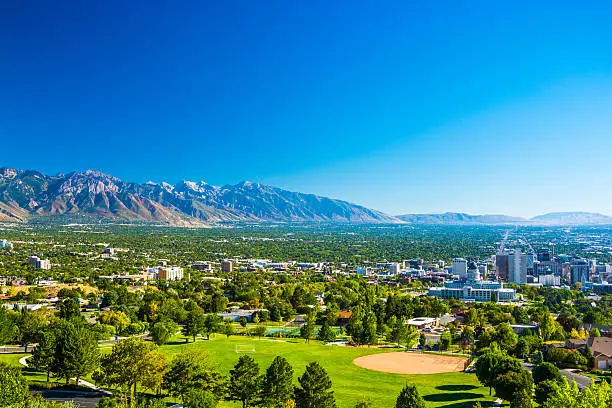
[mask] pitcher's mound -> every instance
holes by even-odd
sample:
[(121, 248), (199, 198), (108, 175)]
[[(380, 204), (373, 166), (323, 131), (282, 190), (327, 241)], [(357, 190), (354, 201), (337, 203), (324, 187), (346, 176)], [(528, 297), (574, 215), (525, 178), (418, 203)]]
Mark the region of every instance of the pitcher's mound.
[(352, 362), (360, 367), (383, 372), (402, 374), (431, 374), (464, 371), (465, 358), (431, 354), (403, 352), (395, 352), (367, 355), (356, 359)]

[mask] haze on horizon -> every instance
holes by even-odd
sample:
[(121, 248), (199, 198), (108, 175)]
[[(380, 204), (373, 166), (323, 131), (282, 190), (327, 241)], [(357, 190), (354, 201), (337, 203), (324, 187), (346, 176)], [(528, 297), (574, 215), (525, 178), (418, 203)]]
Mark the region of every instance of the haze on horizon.
[(413, 4), (389, 2), (368, 5), (351, 2), (234, 2), (230, 4), (123, 2), (86, 3), (70, 1), (59, 4), (6, 2), (0, 6), (0, 165), (54, 173), (93, 168), (133, 182), (199, 180), (219, 185), (248, 180), (350, 201), (392, 214), (456, 211), (478, 214), (504, 214), (528, 217), (554, 211), (591, 211), (612, 215), (610, 154), (612, 138), (612, 5), (606, 2), (580, 3), (543, 1), (493, 5), (488, 2)]

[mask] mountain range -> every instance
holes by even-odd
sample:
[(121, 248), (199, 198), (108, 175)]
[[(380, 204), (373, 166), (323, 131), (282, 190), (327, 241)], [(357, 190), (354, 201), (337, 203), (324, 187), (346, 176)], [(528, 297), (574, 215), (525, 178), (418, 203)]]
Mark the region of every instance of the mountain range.
[(509, 224), (532, 225), (612, 225), (612, 217), (597, 213), (581, 212), (554, 212), (536, 216), (532, 218), (526, 218), (503, 215), (473, 215), (462, 213), (448, 212), (440, 214), (407, 214), (395, 216), (400, 220), (407, 223), (416, 224), (464, 225), (492, 225)]
[(215, 186), (205, 182), (181, 181), (175, 184), (147, 182), (143, 184), (126, 182), (116, 177), (92, 170), (50, 176), (34, 170), (21, 170), (5, 167), (0, 169), (0, 221), (24, 222), (42, 218), (54, 218), (63, 221), (82, 218), (123, 222), (141, 222), (180, 226), (202, 226), (227, 222), (323, 222), (464, 225), (498, 225), (502, 224), (541, 225), (612, 225), (612, 218), (602, 214), (581, 212), (549, 213), (529, 219), (504, 215), (473, 215), (462, 213), (388, 215), (382, 212), (340, 200), (285, 190), (267, 185), (245, 181), (233, 185)]
[(120, 179), (94, 170), (49, 176), (37, 171), (0, 168), (0, 221), (26, 221), (34, 218), (48, 216), (85, 216), (101, 219), (134, 222), (149, 222), (183, 226), (245, 221), (312, 222), (397, 223), (401, 222), (395, 217), (351, 203), (310, 194), (304, 194), (246, 181), (233, 185), (215, 186), (202, 182), (182, 181), (174, 185), (150, 182), (142, 184), (125, 182)]

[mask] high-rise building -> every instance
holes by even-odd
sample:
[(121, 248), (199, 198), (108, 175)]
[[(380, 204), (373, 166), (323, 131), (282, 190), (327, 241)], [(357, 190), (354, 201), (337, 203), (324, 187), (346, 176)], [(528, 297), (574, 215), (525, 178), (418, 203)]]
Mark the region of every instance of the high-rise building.
[(520, 285), (527, 283), (527, 259), (526, 254), (522, 253), (519, 249), (515, 249), (513, 253), (509, 254), (508, 273), (509, 277), (508, 280), (515, 283)]
[(467, 260), (463, 258), (455, 258), (452, 263), (452, 271), (454, 275), (458, 275), (460, 279), (465, 279), (467, 276)]
[(504, 253), (496, 254), (495, 260), (495, 264), (496, 272), (498, 279), (508, 281), (509, 279), (509, 255)]
[(41, 259), (37, 256), (30, 256), (28, 260), (28, 264), (38, 269), (48, 270), (51, 268), (50, 261), (47, 259)]
[(589, 281), (590, 266), (588, 261), (586, 259), (576, 258), (570, 261), (570, 268), (571, 283), (574, 284), (579, 282), (582, 283)]
[(222, 272), (232, 272), (233, 270), (233, 262), (230, 260), (225, 260), (221, 262), (221, 268)]

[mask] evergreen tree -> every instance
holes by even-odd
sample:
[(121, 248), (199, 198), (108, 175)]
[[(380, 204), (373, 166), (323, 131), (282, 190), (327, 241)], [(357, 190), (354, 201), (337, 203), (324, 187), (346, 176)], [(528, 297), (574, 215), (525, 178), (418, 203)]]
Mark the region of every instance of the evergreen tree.
[(425, 403), (423, 399), (418, 392), (415, 385), (411, 384), (406, 384), (398, 396), (395, 406), (397, 408), (425, 408)]
[(336, 403), (333, 391), (331, 389), (332, 383), (323, 367), (316, 362), (311, 362), (307, 366), (303, 375), (298, 379), (300, 386), (295, 389), (295, 398), (296, 408), (336, 408)]
[(230, 372), (229, 395), (231, 400), (242, 402), (242, 407), (245, 408), (255, 405), (256, 399), (260, 392), (261, 379), (259, 375), (259, 367), (252, 357), (246, 355), (242, 355), (234, 367)]
[(47, 384), (50, 380), (50, 374), (55, 364), (56, 336), (55, 330), (48, 328), (43, 330), (39, 336), (38, 344), (32, 352), (32, 357), (28, 363), (32, 366), (44, 371), (47, 373)]
[(97, 341), (95, 334), (83, 325), (66, 322), (56, 333), (55, 339), (56, 343), (53, 366), (51, 371), (57, 373), (57, 375), (66, 379), (66, 384), (68, 384), (70, 378), (75, 377), (78, 386), (79, 379), (92, 372), (99, 367), (100, 355)]
[(335, 332), (329, 323), (327, 319), (325, 319), (318, 333), (317, 338), (319, 340), (326, 342), (330, 342), (335, 341), (336, 337), (336, 333)]
[(287, 401), (291, 400), (293, 397), (294, 386), (293, 385), (293, 368), (284, 357), (277, 356), (273, 361), (266, 371), (263, 381), (262, 393), (265, 406), (272, 408), (283, 408)]
[(315, 317), (313, 313), (309, 313), (306, 317), (306, 322), (304, 323), (300, 329), (300, 336), (305, 339), (308, 344), (310, 340), (310, 339), (314, 338), (315, 330)]

